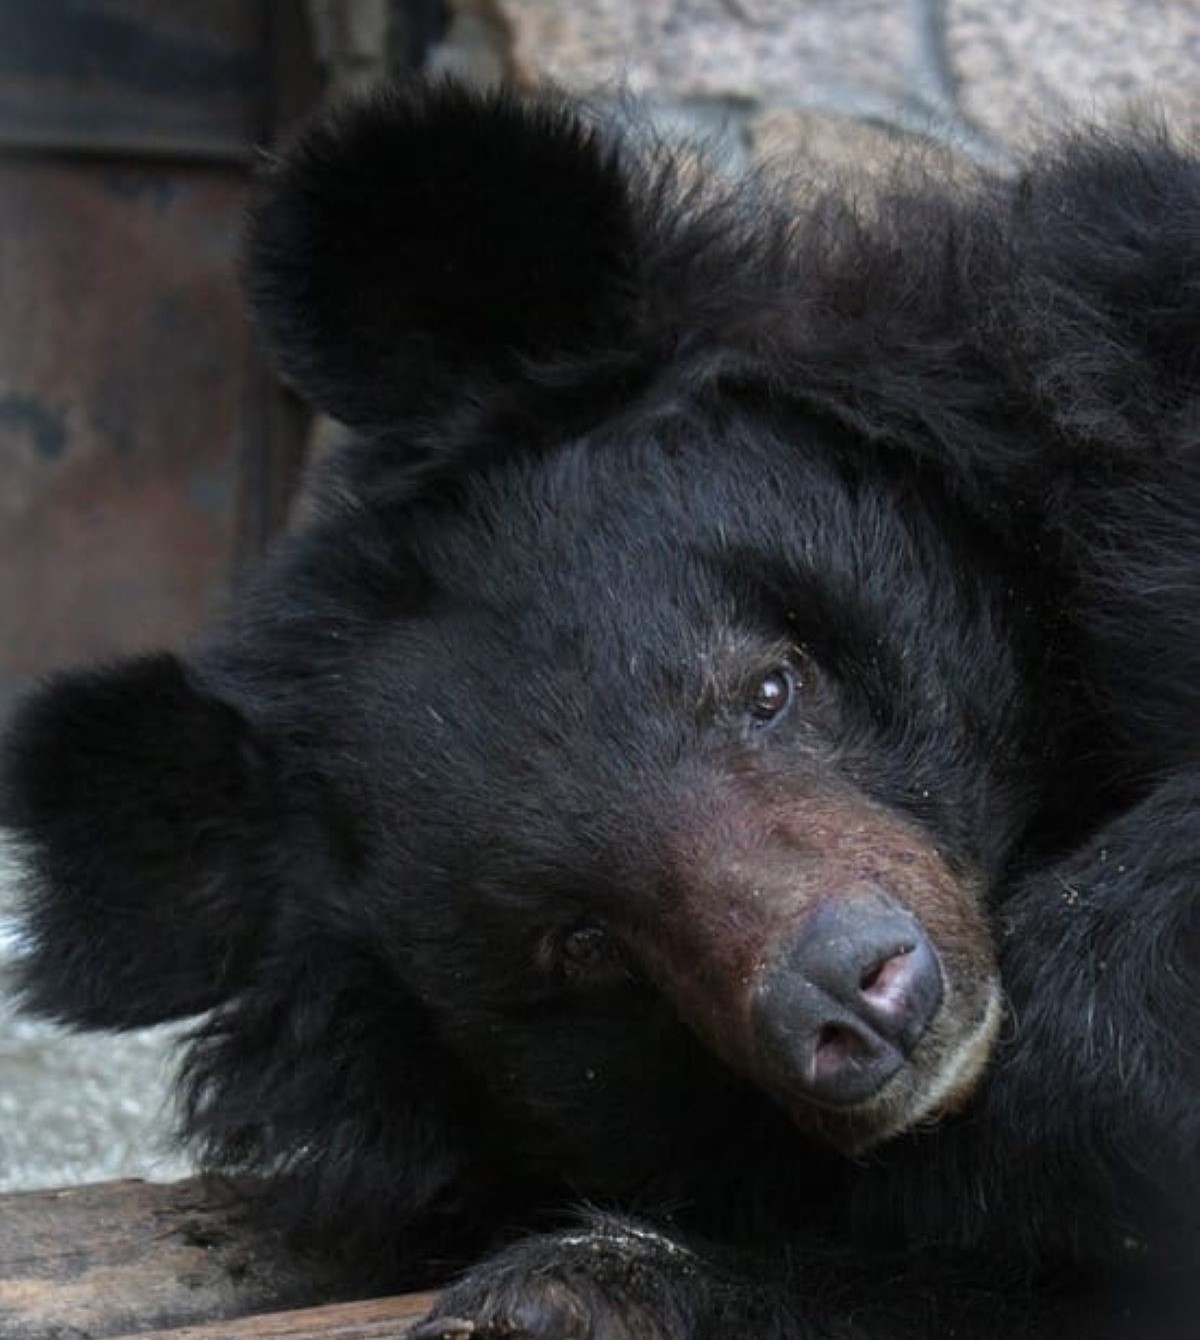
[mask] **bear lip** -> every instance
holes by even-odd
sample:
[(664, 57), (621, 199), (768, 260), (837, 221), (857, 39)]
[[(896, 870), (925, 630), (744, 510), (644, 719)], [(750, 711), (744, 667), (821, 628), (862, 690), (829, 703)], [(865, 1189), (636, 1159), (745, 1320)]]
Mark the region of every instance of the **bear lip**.
[[(976, 1028), (962, 1039), (956, 1048), (948, 1054), (930, 1079), (917, 1105), (904, 1123), (905, 1127), (936, 1119), (960, 1108), (972, 1094), (992, 1054), (1003, 1016), (1002, 995), (998, 983), (990, 982), (984, 1003), (982, 1017)], [(890, 1133), (885, 1131), (879, 1139), (888, 1139)]]
[(973, 1095), (991, 1057), (1003, 1017), (1003, 995), (997, 980), (989, 981), (977, 1024), (950, 1047), (922, 1082), (913, 1083), (920, 1069), (909, 1062), (869, 1100), (856, 1106), (835, 1108), (777, 1091), (775, 1095), (795, 1125), (852, 1157), (860, 1155), (917, 1127), (932, 1124), (964, 1107)]

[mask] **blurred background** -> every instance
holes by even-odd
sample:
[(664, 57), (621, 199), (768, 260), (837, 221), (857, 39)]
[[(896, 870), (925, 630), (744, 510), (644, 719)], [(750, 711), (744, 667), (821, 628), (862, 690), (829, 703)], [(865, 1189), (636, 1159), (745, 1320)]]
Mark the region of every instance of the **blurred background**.
[[(729, 170), (775, 160), (815, 181), (868, 174), (914, 141), (936, 141), (953, 158), (1004, 168), (1021, 144), (1070, 119), (1115, 116), (1130, 106), (1154, 107), (1187, 136), (1200, 131), (1200, 0), (280, 0), (0, 0), (0, 723), (19, 693), (56, 665), (179, 643), (219, 608), (232, 580), (290, 521), (306, 463), (331, 437), (271, 374), (246, 323), (235, 280), (239, 222), (257, 158), (314, 108), (379, 79), (435, 70), (478, 83), (555, 84), (602, 102), (632, 92), (666, 131), (715, 141)], [(165, 1138), (171, 1029), (110, 1038), (72, 1037), (14, 1017), (4, 986), (22, 949), (13, 918), (18, 857), (0, 832), (0, 1190), (133, 1174), (169, 1177), (186, 1169)]]

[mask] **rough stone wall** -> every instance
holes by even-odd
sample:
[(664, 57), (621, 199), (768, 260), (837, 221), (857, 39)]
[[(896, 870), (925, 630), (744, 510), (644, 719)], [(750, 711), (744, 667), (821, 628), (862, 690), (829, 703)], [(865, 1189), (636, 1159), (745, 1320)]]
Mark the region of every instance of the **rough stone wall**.
[(724, 138), (733, 153), (756, 158), (805, 154), (817, 167), (876, 161), (913, 138), (936, 141), (973, 160), (1003, 164), (1021, 143), (1066, 120), (1111, 119), (1136, 105), (1161, 112), (1186, 133), (1200, 132), (1200, 0), (448, 0), (451, 20), (444, 39), (430, 54), (428, 65), (484, 82), (504, 78), (528, 87), (548, 81), (591, 98), (612, 98), (624, 87), (666, 122)]

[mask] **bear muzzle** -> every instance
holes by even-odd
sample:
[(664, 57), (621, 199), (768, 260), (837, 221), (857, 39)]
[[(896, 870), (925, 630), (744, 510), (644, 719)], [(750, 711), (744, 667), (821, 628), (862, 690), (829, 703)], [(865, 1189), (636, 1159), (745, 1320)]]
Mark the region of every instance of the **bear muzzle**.
[(989, 1058), (1001, 1015), (998, 976), (978, 879), (954, 867), (914, 824), (862, 797), (813, 795), (764, 802), (739, 790), (708, 806), (668, 844), (669, 868), (650, 916), (641, 916), (629, 936), (629, 952), (683, 1020), (725, 1064), (781, 1103), (799, 1128), (843, 1149), (858, 1151), (963, 1104), (971, 1095)]

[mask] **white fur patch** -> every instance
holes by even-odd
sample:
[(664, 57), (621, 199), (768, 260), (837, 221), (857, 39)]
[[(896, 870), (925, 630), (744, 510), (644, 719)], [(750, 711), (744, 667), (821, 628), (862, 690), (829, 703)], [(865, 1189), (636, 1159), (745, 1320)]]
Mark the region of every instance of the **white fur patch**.
[(693, 1253), (666, 1235), (638, 1226), (622, 1224), (577, 1234), (559, 1235), (558, 1242), (568, 1247), (613, 1251), (628, 1257), (647, 1257), (662, 1256), (677, 1260), (692, 1258)]
[(956, 1093), (967, 1089), (972, 1085), (985, 1067), (1001, 1024), (1002, 1012), (1001, 994), (998, 986), (993, 986), (989, 994), (981, 1023), (945, 1060), (930, 1085), (915, 1113), (908, 1114), (905, 1125), (912, 1125), (938, 1113), (952, 1101)]

